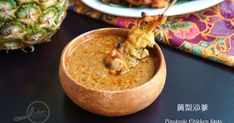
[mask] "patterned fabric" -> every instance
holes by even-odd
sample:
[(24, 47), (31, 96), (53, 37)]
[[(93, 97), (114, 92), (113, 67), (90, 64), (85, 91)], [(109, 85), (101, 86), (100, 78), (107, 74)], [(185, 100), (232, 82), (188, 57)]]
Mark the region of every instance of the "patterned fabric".
[[(160, 42), (176, 48), (195, 55), (224, 64), (229, 66), (234, 67), (234, 0), (227, 0), (218, 5), (208, 9), (199, 12), (177, 16), (169, 17), (167, 23), (162, 26), (164, 32), (157, 36), (155, 41)], [(78, 0), (71, 0), (72, 5), (70, 8), (71, 10), (84, 15), (115, 25), (119, 27), (128, 28), (132, 27), (136, 23), (137, 19), (136, 18), (120, 17), (110, 15), (101, 13), (90, 8), (85, 5)]]

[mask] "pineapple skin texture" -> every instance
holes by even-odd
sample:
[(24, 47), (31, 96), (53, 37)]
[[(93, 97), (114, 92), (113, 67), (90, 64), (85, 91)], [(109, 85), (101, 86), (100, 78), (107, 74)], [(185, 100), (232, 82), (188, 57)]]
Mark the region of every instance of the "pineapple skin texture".
[(59, 28), (66, 15), (66, 11), (68, 4), (68, 0), (0, 0), (0, 50), (9, 50), (22, 49), (26, 47), (30, 47), (36, 44), (39, 44), (50, 40), (51, 37)]

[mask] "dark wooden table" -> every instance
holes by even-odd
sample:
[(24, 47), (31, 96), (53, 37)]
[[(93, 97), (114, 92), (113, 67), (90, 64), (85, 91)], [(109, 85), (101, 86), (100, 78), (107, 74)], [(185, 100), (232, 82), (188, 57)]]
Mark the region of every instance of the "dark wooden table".
[[(177, 120), (186, 119), (184, 120), (195, 119), (207, 120), (214, 119), (221, 120), (225, 123), (234, 123), (234, 70), (223, 65), (202, 59), (160, 44), (160, 46), (164, 53), (167, 65), (167, 78), (165, 87), (159, 98), (154, 103), (144, 110), (135, 114), (128, 116), (115, 118), (111, 118), (95, 115), (85, 111), (74, 104), (64, 93), (60, 85), (58, 73), (58, 69), (61, 52), (67, 43), (77, 36), (85, 32), (98, 28), (109, 27), (110, 25), (82, 16), (70, 12), (64, 22), (61, 28), (52, 39), (52, 42), (36, 46), (34, 53), (25, 53), (21, 51), (12, 51), (7, 54), (3, 51), (0, 52), (0, 123), (9, 123), (14, 122), (13, 119), (15, 116), (26, 115), (26, 111), (28, 106), (31, 102), (39, 100), (45, 102), (48, 106), (50, 110), (50, 115), (47, 121), (49, 123), (164, 123), (166, 119)], [(182, 111), (177, 108), (181, 104), (208, 104), (208, 111)], [(19, 121), (19, 123), (31, 123), (27, 118), (26, 120)]]

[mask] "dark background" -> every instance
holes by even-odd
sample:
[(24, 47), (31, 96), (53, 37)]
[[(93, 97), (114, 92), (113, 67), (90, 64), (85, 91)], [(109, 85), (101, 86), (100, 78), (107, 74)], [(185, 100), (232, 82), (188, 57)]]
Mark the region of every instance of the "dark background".
[[(154, 103), (144, 110), (135, 114), (123, 117), (112, 118), (104, 117), (92, 114), (83, 110), (74, 104), (64, 93), (60, 85), (58, 73), (58, 69), (61, 52), (67, 43), (77, 36), (83, 33), (97, 28), (110, 27), (111, 25), (69, 12), (60, 30), (53, 37), (51, 42), (35, 46), (35, 51), (32, 53), (25, 53), (21, 51), (11, 51), (7, 54), (4, 50), (0, 52), (0, 123), (9, 123), (14, 122), (13, 119), (16, 116), (26, 115), (27, 106), (32, 102), (38, 100), (44, 101), (49, 106), (51, 113), (47, 123), (131, 123), (163, 123), (165, 119), (187, 119), (200, 119), (204, 120), (217, 119), (221, 120), (225, 123), (234, 123), (234, 69), (223, 65), (194, 56), (188, 54), (166, 46), (161, 44), (160, 45), (164, 53), (167, 65), (167, 78), (165, 87), (159, 98)], [(205, 112), (200, 111), (194, 112), (189, 112), (177, 111), (177, 104), (208, 104), (208, 110)], [(30, 123), (28, 119), (18, 122), (20, 123)]]

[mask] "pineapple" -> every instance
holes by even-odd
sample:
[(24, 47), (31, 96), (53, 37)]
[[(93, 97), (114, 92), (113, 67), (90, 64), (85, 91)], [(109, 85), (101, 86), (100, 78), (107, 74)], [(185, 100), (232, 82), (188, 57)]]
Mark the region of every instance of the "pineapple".
[(50, 40), (50, 37), (54, 34), (61, 24), (66, 15), (67, 0), (0, 0), (0, 50), (7, 50), (22, 49), (26, 47), (33, 47), (33, 45), (41, 43)]

